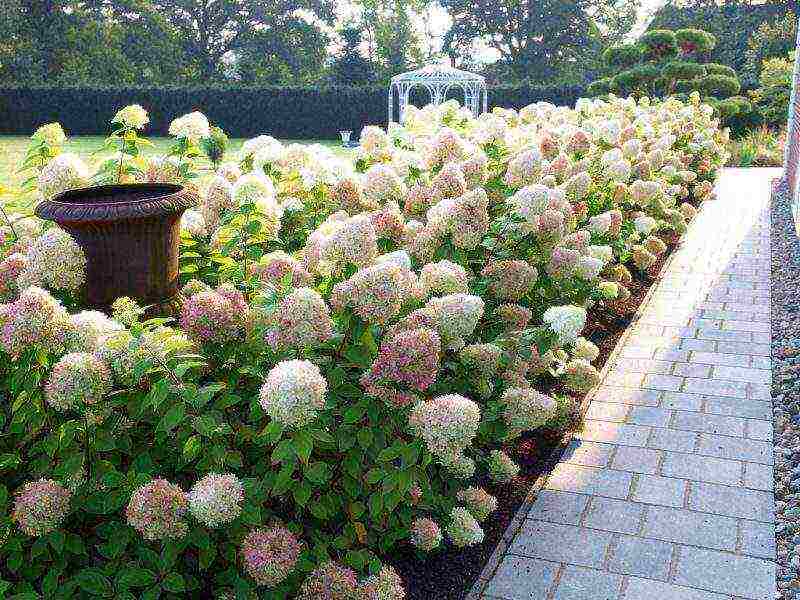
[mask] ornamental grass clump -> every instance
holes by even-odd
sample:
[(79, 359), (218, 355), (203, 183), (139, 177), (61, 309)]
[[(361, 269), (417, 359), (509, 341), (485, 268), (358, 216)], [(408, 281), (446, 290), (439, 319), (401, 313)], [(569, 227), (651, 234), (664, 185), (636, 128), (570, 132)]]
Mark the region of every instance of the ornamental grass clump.
[[(221, 137), (200, 114), (173, 122), (174, 143), (165, 156), (114, 155), (112, 161), (127, 181), (170, 181), (196, 190), (202, 201), (181, 232), (179, 285), (172, 318), (154, 318), (131, 298), (117, 299), (109, 316), (81, 301), (86, 267), (63, 231), (21, 214), (0, 223), (0, 384), (2, 392), (0, 449), (7, 495), (16, 498), (0, 554), (12, 595), (39, 594), (69, 597), (94, 589), (122, 597), (150, 595), (214, 598), (270, 596), (306, 600), (401, 600), (406, 592), (395, 556), (407, 549), (421, 561), (429, 554), (483, 544), (483, 529), (520, 473), (518, 444), (542, 445), (573, 423), (582, 395), (599, 382), (596, 325), (624, 321), (653, 268), (714, 189), (714, 176), (727, 159), (723, 134), (711, 108), (695, 98), (582, 100), (572, 109), (539, 102), (518, 110), (498, 109), (477, 118), (453, 102), (408, 111), (404, 125), (364, 128), (360, 149), (347, 158), (315, 145), (285, 144), (265, 135), (246, 141), (239, 156), (220, 157)], [(63, 137), (54, 126), (39, 133), (27, 160), (34, 188), (41, 172), (43, 195), (96, 176), (59, 157)], [(145, 126), (145, 114), (131, 105), (114, 119), (130, 133)], [(209, 164), (216, 165), (203, 186), (197, 177)]]

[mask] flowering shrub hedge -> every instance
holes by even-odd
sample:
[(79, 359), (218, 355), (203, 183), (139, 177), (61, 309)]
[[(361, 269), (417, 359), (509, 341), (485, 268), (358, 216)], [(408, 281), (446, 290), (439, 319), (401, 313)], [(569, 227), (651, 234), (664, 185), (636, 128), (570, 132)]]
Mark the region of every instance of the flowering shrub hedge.
[(657, 233), (682, 233), (698, 202), (710, 197), (726, 140), (708, 106), (691, 101), (582, 100), (574, 110), (543, 103), (473, 117), (454, 103), (408, 110), (404, 127), (366, 127), (352, 160), (339, 159), (322, 147), (283, 144), (265, 135), (246, 142), (237, 161), (223, 163), (209, 181), (198, 185), (193, 161), (212, 129), (204, 115), (195, 112), (172, 123), (176, 144), (167, 157), (143, 161), (137, 151), (148, 114), (137, 105), (118, 112), (108, 144), (119, 151), (93, 176), (77, 157), (60, 152), (64, 131), (53, 123), (36, 131), (27, 163), (42, 195), (113, 176), (122, 181), (180, 181), (197, 188), (203, 201), (182, 220), (183, 307), (176, 319), (144, 319), (142, 308), (126, 297), (115, 302), (111, 316), (82, 308), (83, 254), (67, 233), (32, 218), (13, 215), (3, 232), (5, 258), (0, 264), (2, 377), (0, 523), (5, 593), (25, 597), (205, 597), (398, 600), (406, 594), (391, 561), (396, 548), (410, 547), (422, 554), (483, 543), (482, 523), (498, 506), (493, 492), (510, 482), (520, 470), (505, 451), (525, 432), (566, 426), (581, 395), (598, 382), (598, 347), (580, 335), (592, 310), (622, 310), (632, 269), (649, 270), (666, 247)]

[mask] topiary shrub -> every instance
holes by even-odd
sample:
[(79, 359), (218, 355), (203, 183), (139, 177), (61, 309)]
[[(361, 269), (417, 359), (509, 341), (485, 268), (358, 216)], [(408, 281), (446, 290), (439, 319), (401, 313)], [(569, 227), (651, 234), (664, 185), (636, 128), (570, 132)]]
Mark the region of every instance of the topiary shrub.
[(643, 55), (643, 46), (636, 44), (629, 44), (625, 45), (608, 47), (603, 53), (603, 60), (607, 65), (628, 68), (640, 62)]
[(709, 75), (720, 75), (736, 79), (737, 77), (736, 71), (732, 68), (728, 66), (717, 63), (707, 63), (704, 65)]
[(676, 36), (674, 32), (669, 30), (653, 30), (647, 32), (640, 37), (639, 42), (644, 48), (643, 56), (647, 60), (658, 61), (676, 56), (678, 52), (678, 46)]
[(687, 28), (688, 29), (681, 29), (675, 32), (676, 42), (682, 55), (703, 54), (711, 52), (716, 45), (716, 38), (711, 34), (703, 30)]

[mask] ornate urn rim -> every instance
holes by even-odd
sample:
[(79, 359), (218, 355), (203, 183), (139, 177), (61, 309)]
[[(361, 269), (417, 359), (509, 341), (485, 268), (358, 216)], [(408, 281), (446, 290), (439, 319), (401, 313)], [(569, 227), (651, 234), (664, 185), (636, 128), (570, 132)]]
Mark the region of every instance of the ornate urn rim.
[(196, 206), (198, 201), (195, 195), (180, 185), (164, 183), (105, 185), (68, 190), (40, 203), (36, 208), (37, 216), (60, 223), (99, 222), (109, 222), (172, 215), (179, 213), (186, 209)]

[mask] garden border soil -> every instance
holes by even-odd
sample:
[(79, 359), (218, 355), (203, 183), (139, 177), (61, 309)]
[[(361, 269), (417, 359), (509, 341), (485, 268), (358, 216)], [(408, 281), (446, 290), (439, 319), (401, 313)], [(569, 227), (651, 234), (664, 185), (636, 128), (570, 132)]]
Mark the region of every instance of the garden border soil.
[[(599, 388), (595, 388), (584, 396), (576, 413), (577, 426), (543, 441), (541, 433), (521, 437), (518, 449), (533, 446), (534, 460), (512, 456), (521, 467), (521, 473), (512, 484), (499, 488), (487, 480), (478, 482), (498, 498), (498, 509), (483, 525), (486, 540), (480, 545), (456, 550), (452, 548), (420, 559), (411, 549), (399, 552), (393, 564), (405, 581), (407, 590), (407, 600), (478, 600), (499, 564), (513, 538), (522, 526), (539, 492), (581, 425), (589, 404)], [(620, 328), (610, 332), (602, 342), (592, 338), (588, 331), (599, 322), (605, 313), (590, 314), (584, 334), (601, 349), (596, 364), (601, 365), (600, 374), (603, 379), (640, 317), (683, 239), (673, 236), (661, 238), (667, 243), (668, 249), (651, 270), (656, 276), (640, 277), (635, 273), (626, 315), (617, 319)]]

